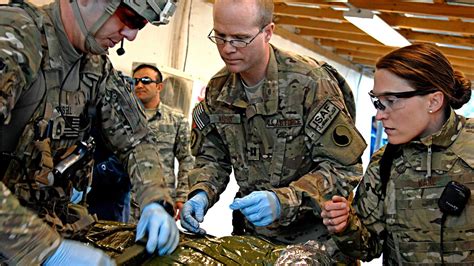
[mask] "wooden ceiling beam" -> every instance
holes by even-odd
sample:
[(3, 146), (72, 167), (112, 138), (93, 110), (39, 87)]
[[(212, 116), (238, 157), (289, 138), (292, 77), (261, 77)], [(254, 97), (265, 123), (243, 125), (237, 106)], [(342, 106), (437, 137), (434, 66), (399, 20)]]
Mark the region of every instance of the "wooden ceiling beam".
[(455, 57), (449, 56), (447, 56), (448, 60), (452, 63), (451, 64), (459, 66), (471, 67), (474, 66), (474, 58), (468, 59)]
[(455, 33), (467, 35), (474, 35), (474, 23), (464, 22), (460, 20), (452, 20), (448, 21), (424, 18), (406, 17), (401, 15), (395, 14), (384, 13), (379, 15), (383, 20), (393, 27), (410, 28), (414, 28), (424, 30), (430, 30), (434, 31)]
[(334, 52), (338, 54), (340, 54), (358, 58), (370, 59), (375, 60), (379, 58), (383, 54), (376, 54), (367, 52), (359, 51), (355, 51), (346, 49), (336, 48)]
[[(354, 43), (341, 41), (337, 41), (321, 39), (320, 41), (321, 45), (327, 46), (331, 46), (337, 48), (349, 49), (352, 50), (368, 52), (380, 54), (385, 54), (397, 48), (379, 45), (358, 44)], [(464, 60), (472, 60), (474, 57), (474, 50), (459, 49), (444, 47), (436, 47), (441, 51), (449, 58), (458, 58), (467, 63), (468, 62)]]
[(474, 57), (474, 50), (460, 49), (453, 48), (447, 47), (437, 47), (439, 50), (443, 52), (446, 56), (451, 57), (456, 57), (464, 59), (471, 59), (471, 61)]
[(319, 5), (320, 6), (332, 6), (347, 7), (345, 3), (349, 3), (356, 7), (371, 10), (378, 10), (384, 12), (407, 13), (423, 15), (434, 15), (446, 17), (452, 17), (467, 18), (474, 19), (474, 7), (466, 6), (451, 5), (439, 3), (425, 3), (407, 2), (388, 0), (378, 0), (374, 1), (360, 0), (346, 0), (348, 1), (333, 0), (274, 0), (275, 3), (279, 3), (284, 2), (289, 3), (294, 2)]
[[(341, 48), (336, 48), (335, 53), (349, 56), (356, 55), (359, 57), (366, 58), (373, 58), (377, 59), (385, 54), (386, 53), (378, 53), (366, 52), (361, 50), (357, 51)], [(474, 59), (466, 59), (448, 56), (447, 57), (448, 59), (452, 65), (462, 67), (470, 67), (474, 66)]]
[(375, 60), (368, 59), (362, 58), (353, 58), (353, 60), (352, 61), (357, 64), (360, 64), (368, 66), (374, 68), (375, 66)]
[(320, 46), (315, 43), (308, 40), (300, 36), (281, 27), (276, 27), (274, 33), (282, 37), (306, 48), (313, 51), (318, 54), (345, 66), (358, 72), (361, 72), (361, 69), (348, 60), (343, 58), (336, 54)]
[(454, 36), (439, 34), (429, 33), (415, 32), (410, 30), (405, 29), (397, 31), (406, 38), (411, 41), (427, 42), (434, 43), (447, 44), (465, 46), (470, 47), (474, 47), (474, 37), (462, 37)]
[(319, 39), (320, 44), (324, 46), (328, 46), (341, 49), (345, 49), (355, 51), (359, 51), (368, 53), (379, 54), (385, 54), (397, 48), (395, 47), (391, 47), (380, 45), (374, 45), (360, 44), (344, 41), (338, 41), (323, 39)]
[(367, 35), (356, 34), (350, 33), (342, 33), (333, 31), (314, 29), (297, 28), (297, 29), (296, 33), (300, 35), (307, 36), (315, 37), (325, 39), (344, 40), (355, 41), (353, 42), (372, 44), (376, 44), (380, 45), (381, 43), (373, 38)]
[(353, 25), (349, 23), (339, 23), (319, 20), (315, 20), (306, 18), (297, 18), (285, 16), (276, 16), (274, 21), (278, 24), (288, 25), (297, 27), (301, 28), (318, 29), (328, 30), (341, 32), (356, 33), (367, 35), (362, 31)]
[(289, 6), (284, 3), (276, 3), (274, 6), (274, 15), (295, 16), (309, 18), (322, 18), (329, 19), (346, 20), (343, 16), (343, 12), (339, 11), (329, 8), (315, 8), (296, 6)]
[(474, 67), (469, 67), (453, 65), (453, 68), (456, 70), (463, 72), (463, 74), (468, 75), (474, 75)]
[[(393, 27), (412, 28), (436, 31), (462, 34), (469, 35), (474, 35), (474, 23), (466, 22), (459, 20), (449, 20), (449, 21), (426, 18), (408, 17), (393, 13), (384, 13), (379, 15), (383, 20)], [(276, 3), (274, 12), (276, 15), (289, 16), (293, 16), (317, 19), (334, 19), (344, 21), (346, 21), (343, 15), (343, 11), (336, 10), (329, 8), (315, 8), (296, 6), (290, 6), (284, 3)]]
[[(353, 56), (351, 61), (357, 64), (361, 64), (369, 66), (375, 68), (375, 65), (377, 61), (376, 59), (364, 58), (362, 55), (361, 57), (357, 56)], [(461, 71), (466, 77), (472, 80), (473, 80), (474, 74), (474, 68), (470, 68), (455, 66), (453, 66), (455, 70)]]

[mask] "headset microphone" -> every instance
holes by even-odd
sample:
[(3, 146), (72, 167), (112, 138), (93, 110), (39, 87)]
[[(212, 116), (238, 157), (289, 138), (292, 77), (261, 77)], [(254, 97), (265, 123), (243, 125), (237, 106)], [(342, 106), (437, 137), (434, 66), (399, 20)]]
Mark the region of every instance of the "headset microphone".
[(118, 51), (116, 51), (119, 56), (123, 55), (125, 52), (124, 47), (123, 49), (124, 44), (124, 40), (122, 40), (121, 43), (121, 45), (119, 49), (116, 50)]

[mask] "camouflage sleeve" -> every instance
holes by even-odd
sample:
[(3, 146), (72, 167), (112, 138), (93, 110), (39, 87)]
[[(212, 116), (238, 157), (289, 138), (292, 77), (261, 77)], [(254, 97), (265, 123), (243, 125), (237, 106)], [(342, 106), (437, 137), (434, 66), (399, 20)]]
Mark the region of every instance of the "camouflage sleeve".
[(193, 124), (191, 146), (195, 161), (194, 168), (190, 171), (188, 175), (190, 187), (190, 192), (188, 195), (188, 199), (194, 195), (197, 190), (203, 190), (207, 193), (209, 201), (209, 208), (219, 200), (219, 196), (225, 189), (229, 181), (229, 177), (232, 169), (229, 152), (226, 146), (217, 131), (214, 125), (205, 121), (209, 121), (207, 115), (208, 113), (206, 104), (202, 102), (193, 109)]
[(39, 41), (41, 37), (40, 33), (33, 21), (22, 9), (4, 6), (0, 8), (1, 17), (0, 15), (0, 123), (10, 124), (11, 112), (23, 91), (27, 89), (32, 81), (36, 76), (41, 65), (42, 49)]
[(6, 186), (0, 181), (0, 264), (13, 265), (39, 265), (56, 250), (60, 243), (61, 239), (58, 233), (46, 224), (32, 212), (25, 207), (21, 206), (17, 198), (13, 196)]
[(351, 207), (351, 215), (349, 219), (349, 224), (343, 232), (333, 235), (334, 239), (341, 251), (350, 256), (356, 257), (365, 261), (371, 260), (380, 256), (383, 250), (385, 225), (384, 210), (384, 204), (381, 193), (381, 183), (379, 175), (379, 161), (383, 152), (383, 148), (375, 153), (361, 182), (358, 187), (355, 198)]
[(185, 202), (189, 188), (188, 173), (192, 168), (194, 164), (194, 158), (191, 154), (190, 143), (190, 135), (191, 133), (189, 123), (187, 119), (183, 117), (179, 121), (176, 144), (175, 147), (175, 155), (179, 163), (179, 168), (177, 178), (176, 201)]
[(348, 197), (361, 178), (363, 171), (361, 161), (361, 156), (366, 146), (365, 142), (355, 126), (345, 106), (342, 94), (336, 82), (323, 76), (308, 83), (309, 91), (305, 98), (305, 107), (308, 111), (305, 120), (305, 143), (310, 151), (314, 166), (309, 172), (293, 182), (287, 187), (273, 189), (280, 201), (282, 214), (278, 222), (283, 225), (287, 225), (293, 221), (301, 207), (311, 207), (316, 214), (320, 213), (322, 204), (334, 195), (340, 195)]
[[(108, 143), (110, 149), (115, 152), (126, 168), (130, 176), (133, 188), (137, 195), (136, 199), (141, 208), (152, 202), (159, 202), (163, 201), (167, 203), (165, 207), (173, 206), (174, 204), (166, 187), (159, 158), (156, 141), (153, 137), (147, 126), (146, 117), (130, 87), (123, 82), (123, 81), (113, 69), (107, 79), (105, 91), (100, 104), (101, 108), (100, 113), (101, 115), (102, 131)], [(172, 209), (167, 208), (171, 215), (173, 213)]]

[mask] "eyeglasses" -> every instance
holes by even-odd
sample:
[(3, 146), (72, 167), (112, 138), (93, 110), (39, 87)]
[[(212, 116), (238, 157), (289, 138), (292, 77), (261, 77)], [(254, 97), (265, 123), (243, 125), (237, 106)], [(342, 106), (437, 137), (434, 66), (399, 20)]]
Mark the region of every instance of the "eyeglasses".
[(126, 6), (125, 4), (121, 3), (116, 10), (115, 13), (121, 22), (131, 29), (137, 29), (139, 30), (143, 28), (148, 22), (147, 20), (138, 14), (132, 9)]
[(144, 77), (140, 78), (134, 78), (133, 80), (135, 85), (138, 85), (139, 82), (141, 82), (145, 85), (147, 85), (153, 83), (161, 83), (157, 80), (153, 80), (149, 77)]
[(405, 105), (405, 101), (401, 100), (403, 99), (410, 98), (416, 96), (428, 95), (437, 91), (439, 91), (435, 89), (430, 90), (420, 90), (400, 92), (388, 92), (377, 95), (375, 95), (372, 90), (368, 93), (375, 108), (382, 111), (397, 110), (403, 108)]
[(218, 45), (224, 45), (227, 41), (232, 46), (238, 48), (243, 48), (248, 46), (259, 34), (263, 32), (264, 28), (268, 25), (262, 27), (257, 34), (256, 34), (249, 40), (248, 41), (240, 39), (230, 39), (228, 40), (225, 38), (220, 37), (216, 36), (211, 36), (214, 30), (211, 30), (207, 37), (208, 37), (209, 40)]

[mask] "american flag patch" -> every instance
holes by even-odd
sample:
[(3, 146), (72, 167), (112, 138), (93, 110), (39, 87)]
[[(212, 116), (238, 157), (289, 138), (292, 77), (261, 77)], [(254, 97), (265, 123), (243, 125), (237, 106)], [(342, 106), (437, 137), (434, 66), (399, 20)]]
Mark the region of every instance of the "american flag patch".
[(198, 128), (200, 130), (201, 130), (210, 123), (210, 119), (208, 115), (205, 111), (204, 108), (203, 103), (201, 102), (193, 109), (193, 115), (192, 113), (194, 125), (195, 124)]

